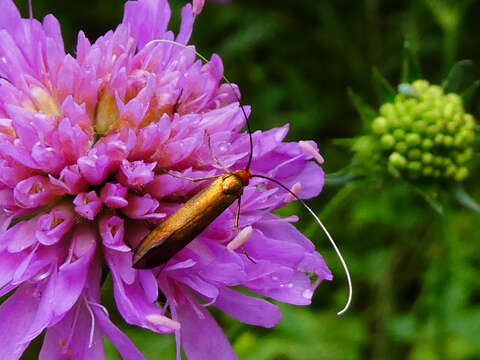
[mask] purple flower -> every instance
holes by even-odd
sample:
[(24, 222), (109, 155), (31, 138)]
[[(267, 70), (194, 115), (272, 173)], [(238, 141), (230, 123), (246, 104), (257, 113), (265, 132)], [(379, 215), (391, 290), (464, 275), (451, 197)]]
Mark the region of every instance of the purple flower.
[[(22, 19), (11, 0), (0, 0), (0, 270), (0, 296), (11, 295), (0, 307), (0, 359), (18, 359), (32, 340), (46, 330), (39, 359), (73, 358), (78, 359), (103, 359), (102, 334), (109, 338), (125, 359), (143, 359), (142, 355), (109, 319), (107, 312), (100, 302), (102, 256), (112, 275), (116, 306), (126, 322), (159, 333), (176, 333), (179, 360), (181, 345), (189, 359), (236, 359), (235, 355), (224, 334), (206, 309), (214, 306), (248, 324), (272, 328), (280, 319), (280, 309), (266, 300), (245, 295), (231, 288), (239, 286), (266, 297), (298, 305), (309, 305), (316, 285), (333, 277), (313, 244), (291, 225), (294, 218), (282, 219), (269, 212), (292, 200), (283, 190), (263, 179), (255, 178), (243, 193), (239, 235), (234, 228), (235, 205), (226, 210), (198, 237), (170, 260), (162, 270), (136, 270), (132, 268), (132, 251), (152, 229), (206, 184), (175, 178), (164, 170), (188, 177), (208, 176), (224, 172), (211, 158), (206, 133), (210, 138), (214, 154), (226, 166), (236, 170), (245, 167), (249, 154), (249, 135), (240, 132), (246, 121), (229, 84), (221, 84), (223, 69), (220, 58), (214, 54), (206, 65), (196, 59), (193, 48), (153, 40), (163, 39), (186, 45), (191, 34), (194, 19), (204, 2), (186, 5), (182, 10), (182, 23), (177, 36), (167, 29), (171, 10), (166, 0), (127, 1), (122, 23), (92, 43), (80, 31), (74, 58), (65, 52), (58, 22), (51, 14), (41, 22), (31, 19)], [(253, 134), (254, 153), (251, 171), (276, 178), (304, 199), (318, 195), (323, 185), (323, 170), (311, 159), (322, 160), (314, 142), (284, 143), (289, 126), (279, 128)], [(157, 306), (159, 291), (165, 295), (166, 301), (162, 307)], [(242, 252), (242, 245), (255, 264)], [(312, 284), (307, 274), (317, 276)]]

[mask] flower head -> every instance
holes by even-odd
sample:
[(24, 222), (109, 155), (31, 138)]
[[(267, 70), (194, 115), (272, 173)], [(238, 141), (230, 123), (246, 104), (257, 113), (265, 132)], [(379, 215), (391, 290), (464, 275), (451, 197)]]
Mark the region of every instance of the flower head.
[(388, 158), (388, 164), (412, 178), (437, 178), (461, 181), (469, 175), (468, 162), (474, 154), (475, 124), (474, 117), (464, 111), (461, 97), (455, 93), (444, 94), (441, 87), (429, 84), (426, 80), (417, 80), (410, 84), (403, 84), (399, 87), (400, 91), (393, 103), (385, 103), (380, 108), (380, 115), (372, 123), (372, 130), (376, 135), (380, 144)]
[[(235, 207), (229, 208), (161, 269), (137, 270), (132, 268), (132, 251), (152, 229), (206, 184), (172, 177), (166, 170), (188, 177), (208, 176), (224, 172), (211, 158), (207, 137), (211, 139), (212, 151), (224, 166), (234, 169), (244, 168), (249, 156), (249, 135), (241, 132), (245, 119), (231, 87), (221, 82), (224, 67), (216, 54), (205, 64), (197, 60), (193, 48), (154, 40), (163, 39), (183, 44), (188, 43), (196, 13), (190, 3), (182, 9), (182, 23), (177, 36), (167, 29), (171, 10), (166, 0), (128, 1), (121, 24), (92, 43), (80, 31), (74, 57), (65, 53), (58, 22), (51, 14), (41, 22), (21, 18), (11, 0), (0, 0), (2, 11), (0, 15), (0, 245), (0, 295), (12, 294), (0, 307), (0, 359), (18, 359), (31, 341), (46, 329), (40, 359), (63, 357), (79, 359), (103, 357), (102, 333), (109, 338), (126, 360), (144, 358), (127, 337), (114, 326), (100, 300), (102, 257), (113, 279), (116, 306), (126, 322), (160, 333), (176, 333), (178, 347), (182, 346), (189, 359), (236, 359), (224, 335), (207, 310), (208, 306), (214, 306), (248, 324), (271, 327), (280, 320), (279, 308), (266, 300), (242, 294), (231, 287), (239, 286), (266, 297), (298, 305), (309, 305), (314, 289), (323, 279), (331, 279), (330, 272), (311, 242), (291, 225), (292, 218), (282, 219), (269, 212), (292, 200), (281, 190), (261, 178), (253, 179), (243, 193), (240, 220), (243, 247), (255, 263), (250, 261), (239, 246), (230, 245), (237, 235), (234, 227)], [(321, 159), (313, 142), (289, 143), (283, 142), (289, 126), (253, 134), (253, 172), (273, 177), (295, 191), (302, 198), (316, 197), (323, 185), (323, 171), (312, 159)], [(167, 299), (161, 308), (156, 303), (160, 291)], [(307, 273), (317, 275), (313, 284)]]

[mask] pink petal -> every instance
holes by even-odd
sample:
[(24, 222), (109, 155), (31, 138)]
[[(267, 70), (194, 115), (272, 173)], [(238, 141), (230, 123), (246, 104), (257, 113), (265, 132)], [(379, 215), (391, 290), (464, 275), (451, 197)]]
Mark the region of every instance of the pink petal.
[(200, 14), (203, 8), (205, 1), (206, 0), (193, 0), (193, 12), (196, 14)]
[(280, 308), (263, 299), (258, 299), (225, 287), (220, 289), (220, 292), (213, 306), (215, 306), (231, 316), (236, 318), (245, 323), (269, 328), (275, 326), (281, 319), (281, 315)]
[(73, 201), (73, 203), (75, 206), (75, 211), (82, 216), (90, 220), (94, 219), (101, 209), (102, 203), (95, 191), (93, 190), (87, 193), (84, 192), (77, 195)]
[(117, 349), (121, 355), (122, 359), (129, 360), (145, 360), (145, 358), (135, 346), (129, 338), (119, 329), (114, 325), (108, 317), (99, 307), (92, 303), (92, 309), (95, 315), (97, 322), (98, 326), (104, 334), (112, 343)]
[(39, 356), (39, 360), (62, 360), (66, 359), (103, 360), (105, 359), (102, 334), (100, 330), (93, 321), (95, 320), (91, 315), (86, 307), (84, 300), (82, 298), (68, 313), (59, 323), (54, 326), (48, 328), (43, 343)]
[(178, 318), (181, 324), (180, 332), (182, 345), (186, 355), (189, 360), (202, 360), (206, 359), (213, 360), (236, 360), (238, 359), (222, 330), (208, 312), (200, 306), (197, 310), (199, 313), (194, 310), (189, 302), (185, 301), (182, 305), (177, 308)]
[(30, 343), (24, 340), (25, 335), (32, 321), (36, 315), (40, 298), (34, 295), (34, 288), (31, 286), (22, 286), (0, 306), (0, 358), (7, 360), (19, 359), (23, 352)]

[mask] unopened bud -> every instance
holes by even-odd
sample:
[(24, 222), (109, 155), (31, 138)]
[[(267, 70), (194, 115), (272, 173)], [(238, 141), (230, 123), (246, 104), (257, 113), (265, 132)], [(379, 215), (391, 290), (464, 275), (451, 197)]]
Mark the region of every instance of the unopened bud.
[(453, 145), (453, 141), (454, 141), (453, 137), (448, 135), (445, 135), (443, 141), (444, 146), (448, 148), (449, 148)]
[(433, 171), (434, 171), (433, 167), (429, 166), (423, 168), (422, 173), (424, 176), (428, 177), (433, 175)]
[(462, 181), (468, 176), (469, 172), (469, 171), (465, 166), (461, 166), (457, 171), (454, 176), (454, 178), (457, 182), (461, 182)]
[(407, 133), (406, 140), (405, 138), (407, 144), (411, 146), (416, 146), (420, 144), (421, 140), (421, 138), (419, 134), (415, 133), (409, 133), (408, 135)]
[(431, 149), (434, 145), (433, 141), (430, 139), (424, 139), (422, 143), (422, 148), (426, 150), (427, 150)]
[(450, 165), (446, 168), (445, 173), (445, 174), (447, 177), (451, 177), (454, 176), (457, 171), (457, 167), (454, 165)]
[(407, 160), (403, 156), (396, 152), (393, 152), (389, 157), (389, 163), (396, 168), (397, 168), (401, 169), (405, 167), (407, 163)]
[(433, 159), (433, 155), (431, 153), (427, 152), (426, 152), (422, 154), (422, 159), (423, 163), (428, 164), (432, 163)]
[(444, 135), (442, 134), (437, 134), (434, 139), (434, 141), (436, 145), (440, 145), (442, 144), (444, 139)]
[(402, 129), (395, 129), (393, 133), (394, 138), (398, 141), (403, 140), (405, 136), (405, 131)]
[(381, 115), (387, 118), (394, 117), (395, 115), (395, 109), (392, 103), (385, 103), (380, 107), (379, 111)]
[(407, 151), (408, 147), (406, 143), (404, 142), (400, 142), (395, 145), (395, 150), (399, 152), (400, 153), (405, 153)]
[(381, 137), (380, 141), (382, 145), (385, 149), (389, 149), (394, 147), (393, 146), (395, 145), (395, 140), (393, 136), (389, 134), (385, 134)]
[(383, 117), (378, 117), (373, 121), (372, 126), (372, 128), (373, 132), (380, 135), (385, 133), (387, 130), (388, 125), (387, 120)]
[(408, 158), (411, 159), (415, 160), (420, 159), (421, 155), (422, 155), (420, 150), (416, 148), (415, 148), (408, 151)]
[(410, 161), (407, 166), (409, 170), (413, 172), (417, 172), (421, 170), (421, 163), (417, 161)]
[(429, 85), (430, 85), (428, 81), (423, 79), (418, 79), (420, 80), (416, 80), (412, 83), (412, 87), (419, 93), (423, 93), (428, 89)]

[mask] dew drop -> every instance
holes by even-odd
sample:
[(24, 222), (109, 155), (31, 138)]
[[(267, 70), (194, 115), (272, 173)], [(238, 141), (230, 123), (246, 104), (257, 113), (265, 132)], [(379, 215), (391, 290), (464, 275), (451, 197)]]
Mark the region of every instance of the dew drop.
[(288, 283), (287, 286), (289, 288), (293, 288), (294, 284), (292, 283)]
[(313, 295), (313, 291), (309, 289), (307, 289), (303, 291), (302, 296), (307, 299), (311, 299)]

